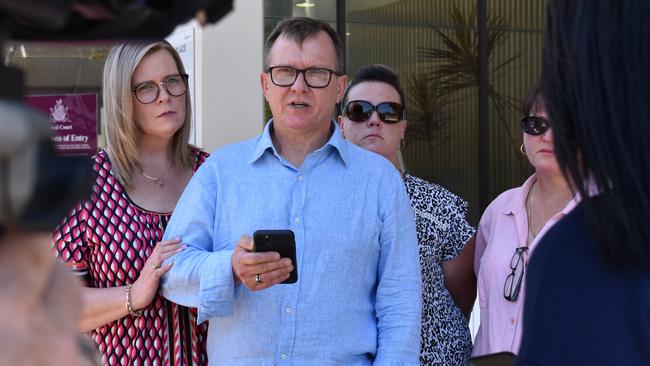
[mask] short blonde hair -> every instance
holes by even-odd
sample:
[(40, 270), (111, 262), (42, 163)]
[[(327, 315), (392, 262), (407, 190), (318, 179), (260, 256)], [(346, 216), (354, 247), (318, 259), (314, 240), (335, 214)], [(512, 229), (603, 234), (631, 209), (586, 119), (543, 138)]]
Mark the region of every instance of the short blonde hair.
[[(132, 183), (132, 176), (135, 169), (139, 169), (140, 161), (136, 145), (136, 128), (133, 105), (135, 98), (131, 89), (131, 80), (134, 71), (144, 57), (156, 51), (163, 49), (168, 51), (173, 58), (180, 74), (186, 73), (179, 55), (172, 45), (163, 40), (154, 42), (131, 42), (115, 46), (110, 51), (107, 57), (103, 74), (103, 95), (104, 123), (106, 134), (106, 144), (111, 160), (113, 173), (124, 187), (129, 187)], [(172, 164), (182, 168), (192, 168), (196, 158), (191, 154), (192, 148), (188, 143), (191, 126), (191, 102), (189, 89), (185, 95), (186, 101), (185, 122), (172, 138), (173, 159)]]

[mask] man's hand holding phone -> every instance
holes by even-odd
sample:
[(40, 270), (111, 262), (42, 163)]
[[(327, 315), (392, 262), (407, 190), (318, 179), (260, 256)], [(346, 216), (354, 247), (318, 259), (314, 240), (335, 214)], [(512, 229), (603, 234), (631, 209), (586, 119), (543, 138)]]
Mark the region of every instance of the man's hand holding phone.
[(270, 287), (289, 279), (294, 268), (292, 261), (288, 258), (281, 258), (279, 253), (274, 251), (264, 252), (255, 252), (255, 245), (253, 240), (250, 236), (244, 235), (239, 240), (232, 257), (232, 266), (235, 283), (243, 283), (250, 291), (259, 291)]

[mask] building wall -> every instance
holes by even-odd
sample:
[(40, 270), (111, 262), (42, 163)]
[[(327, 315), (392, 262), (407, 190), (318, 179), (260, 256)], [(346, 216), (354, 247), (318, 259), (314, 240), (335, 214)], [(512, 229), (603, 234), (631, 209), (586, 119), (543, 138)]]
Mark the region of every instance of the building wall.
[(250, 138), (260, 133), (263, 127), (263, 97), (260, 86), (259, 77), (262, 67), (263, 35), (263, 1), (235, 0), (233, 11), (216, 24), (197, 29), (196, 65), (197, 69), (196, 88), (197, 97), (196, 116), (196, 144), (209, 152), (224, 145)]
[[(476, 0), (400, 0), (381, 7), (366, 7), (346, 13), (347, 73), (354, 76), (358, 69), (368, 64), (381, 63), (391, 66), (400, 76), (405, 94), (409, 127), (406, 136), (406, 146), (402, 151), (407, 170), (417, 176), (442, 185), (470, 202), (469, 221), (477, 226), (483, 208), (479, 201), (480, 187), (487, 186), (489, 195), (487, 203), (507, 189), (520, 185), (531, 172), (528, 163), (518, 150), (523, 138), (518, 122), (520, 117), (517, 100), (538, 80), (544, 0), (517, 2), (509, 0), (493, 0), (488, 2), (488, 30), (491, 35), (501, 34), (494, 46), (490, 48), (490, 83), (495, 95), (499, 94), (503, 109), (497, 108), (496, 99), (491, 96), (489, 106), (489, 134), (479, 135), (478, 87), (474, 78), (476, 37), (474, 28), (456, 26), (453, 9), (457, 7), (464, 20), (473, 25), (476, 20)], [(435, 81), (427, 81), (434, 71), (446, 73), (451, 84), (467, 82), (467, 86), (451, 92), (449, 86)], [(479, 177), (479, 146), (482, 142), (488, 145), (487, 163), (490, 176)], [(444, 34), (458, 49), (448, 47), (443, 38)], [(358, 0), (347, 0), (348, 5), (358, 4)]]

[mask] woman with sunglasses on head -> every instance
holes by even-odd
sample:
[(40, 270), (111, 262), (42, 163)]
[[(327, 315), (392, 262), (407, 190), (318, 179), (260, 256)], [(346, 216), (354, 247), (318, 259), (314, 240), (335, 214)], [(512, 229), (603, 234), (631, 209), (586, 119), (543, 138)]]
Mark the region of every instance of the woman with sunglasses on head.
[(475, 299), (476, 283), (472, 268), (474, 230), (465, 219), (468, 206), (464, 200), (438, 185), (428, 182), (402, 171), (399, 161), (400, 142), (404, 139), (407, 121), (404, 115), (404, 96), (398, 77), (392, 69), (382, 65), (373, 65), (361, 69), (349, 84), (341, 103), (343, 112), (338, 118), (344, 138), (355, 144), (381, 155), (390, 161), (402, 174), (405, 186), (415, 216), (422, 274), (422, 320), (420, 361), (422, 365), (464, 365), (471, 351), (472, 346), (468, 323), (469, 316)]
[(521, 123), (523, 134), (523, 143), (520, 148), (536, 172), (520, 187), (508, 190), (497, 197), (486, 209), (480, 221), (477, 233), (474, 265), (478, 280), (480, 312), (480, 325), (475, 341), (473, 356), (507, 351), (517, 354), (521, 340), (524, 297), (525, 292), (524, 281), (528, 262), (542, 234), (563, 217), (575, 206), (571, 191), (557, 163), (553, 142), (553, 133), (548, 123), (544, 97), (536, 87), (529, 94), (522, 105), (523, 116)]
[(59, 257), (84, 279), (81, 330), (90, 332), (103, 357), (103, 363), (108, 365), (157, 364), (192, 365), (207, 364), (205, 347), (208, 324), (196, 325), (196, 311), (171, 303), (158, 294), (159, 280), (174, 264), (163, 265), (164, 260), (185, 248), (179, 239), (162, 241), (163, 233), (178, 199), (193, 174), (206, 158), (206, 154), (188, 144), (191, 122), (191, 108), (186, 74), (179, 55), (168, 42), (125, 43), (112, 48), (105, 63), (103, 79), (103, 96), (106, 148), (92, 157), (97, 175), (91, 200), (80, 202), (54, 231), (53, 246)]

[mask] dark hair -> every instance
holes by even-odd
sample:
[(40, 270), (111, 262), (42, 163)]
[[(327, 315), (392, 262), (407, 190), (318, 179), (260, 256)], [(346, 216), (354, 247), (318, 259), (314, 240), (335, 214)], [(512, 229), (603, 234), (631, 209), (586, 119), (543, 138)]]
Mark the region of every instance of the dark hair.
[(343, 74), (345, 66), (344, 59), (344, 53), (342, 43), (336, 32), (328, 23), (315, 19), (303, 17), (297, 17), (284, 20), (277, 24), (266, 40), (264, 50), (264, 69), (266, 70), (269, 66), (269, 53), (275, 42), (281, 35), (288, 39), (296, 41), (300, 46), (307, 39), (316, 35), (323, 30), (332, 40), (335, 50), (337, 59), (336, 72)]
[(530, 89), (522, 101), (521, 106), (521, 110), (522, 116), (529, 116), (537, 114), (541, 110), (545, 108), (545, 103), (541, 88), (539, 84), (537, 84), (532, 88)]
[[(615, 268), (637, 269), (650, 272), (650, 145), (650, 48), (650, 0), (550, 0), (547, 4), (547, 13), (542, 65), (542, 90), (545, 97), (547, 110), (551, 118), (558, 162), (560, 167), (582, 197), (586, 214), (587, 226), (593, 236), (601, 241), (605, 263)], [(588, 196), (595, 189), (599, 194)]]
[(404, 93), (401, 87), (398, 75), (389, 67), (381, 64), (374, 64), (361, 68), (354, 77), (348, 84), (341, 102), (341, 109), (347, 104), (349, 91), (356, 85), (363, 82), (383, 82), (393, 87), (399, 95), (400, 99), (400, 103), (404, 109), (406, 109), (405, 102)]

